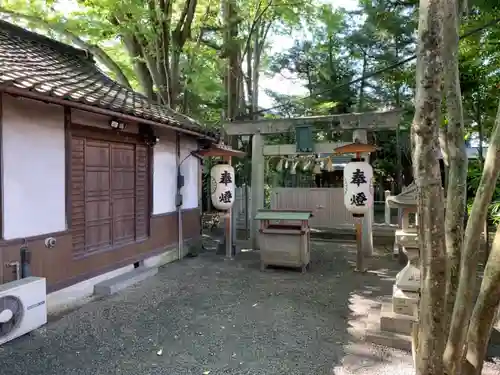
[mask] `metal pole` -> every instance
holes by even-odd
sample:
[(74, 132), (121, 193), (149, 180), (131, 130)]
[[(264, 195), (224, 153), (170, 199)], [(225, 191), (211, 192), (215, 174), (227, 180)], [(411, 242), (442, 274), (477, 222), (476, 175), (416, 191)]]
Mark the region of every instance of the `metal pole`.
[[(177, 202), (178, 234), (178, 259), (181, 260), (183, 252), (183, 241), (182, 218), (182, 206), (181, 202), (182, 198), (181, 187), (177, 186), (177, 192), (178, 196), (176, 204)], [(179, 180), (178, 176), (182, 175), (181, 174), (181, 165), (180, 167), (181, 161), (180, 159), (181, 155), (180, 134), (178, 131), (176, 134), (176, 153), (177, 175), (178, 173), (177, 180), (177, 185)]]

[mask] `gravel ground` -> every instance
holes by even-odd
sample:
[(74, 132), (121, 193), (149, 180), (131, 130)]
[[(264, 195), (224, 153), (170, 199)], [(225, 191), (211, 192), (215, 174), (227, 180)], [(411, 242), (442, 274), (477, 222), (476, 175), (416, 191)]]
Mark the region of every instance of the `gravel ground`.
[(353, 246), (332, 242), (314, 244), (312, 270), (305, 274), (290, 270), (273, 269), (260, 273), (257, 253), (250, 252), (239, 254), (237, 260), (227, 261), (211, 252), (165, 266), (157, 276), (112, 297), (92, 302), (50, 323), (33, 333), (0, 347), (0, 375), (70, 375), (77, 374), (102, 375), (121, 374), (125, 375), (240, 374), (334, 375), (363, 374), (388, 374), (409, 375), (414, 373), (410, 356), (406, 353), (358, 342), (347, 331), (360, 313), (352, 306), (353, 296), (373, 301), (390, 294), (394, 273), (402, 267), (386, 256), (372, 260), (369, 265), (380, 272), (361, 275), (352, 272)]

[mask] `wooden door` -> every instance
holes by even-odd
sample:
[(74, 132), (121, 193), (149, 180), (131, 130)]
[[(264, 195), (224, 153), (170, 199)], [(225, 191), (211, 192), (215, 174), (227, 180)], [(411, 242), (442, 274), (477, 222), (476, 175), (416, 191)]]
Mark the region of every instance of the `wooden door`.
[(138, 240), (147, 237), (149, 228), (148, 221), (148, 158), (148, 153), (145, 145), (96, 140), (82, 137), (72, 137), (72, 166), (71, 170), (72, 194), (72, 223), (73, 247), (75, 256), (84, 256)]
[(120, 144), (110, 143), (111, 184), (110, 194), (111, 212), (111, 229), (112, 243), (115, 245), (130, 242), (135, 239), (135, 145), (131, 144)]
[(110, 149), (109, 142), (98, 141), (94, 140), (86, 140), (84, 151), (84, 165), (85, 171), (84, 176), (85, 192), (84, 196), (85, 218), (85, 248), (86, 252), (90, 252), (112, 246), (112, 241), (111, 180)]

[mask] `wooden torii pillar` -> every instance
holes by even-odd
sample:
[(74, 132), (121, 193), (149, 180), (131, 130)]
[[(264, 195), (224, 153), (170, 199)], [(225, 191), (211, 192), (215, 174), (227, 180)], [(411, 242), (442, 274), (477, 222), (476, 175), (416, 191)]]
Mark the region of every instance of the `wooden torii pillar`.
[[(291, 118), (250, 120), (229, 122), (224, 125), (225, 132), (230, 136), (252, 136), (252, 160), (251, 189), (252, 193), (251, 212), (251, 230), (250, 234), (253, 248), (258, 249), (258, 228), (254, 219), (258, 210), (264, 207), (264, 173), (265, 163), (264, 156), (269, 155), (304, 155), (322, 153), (333, 153), (333, 149), (342, 145), (338, 143), (317, 143), (311, 153), (297, 153), (294, 145), (273, 145), (265, 146), (264, 137), (271, 134), (288, 133), (298, 125), (310, 124), (314, 127), (321, 126), (322, 131), (329, 130), (323, 125), (328, 124), (330, 131), (353, 131), (353, 142), (367, 143), (367, 131), (397, 130), (403, 112), (400, 108), (395, 110), (344, 114), (322, 116), (318, 116)], [(373, 250), (373, 237), (372, 233), (373, 219), (373, 212), (364, 219), (363, 228), (363, 246), (365, 254), (371, 254)], [(361, 156), (368, 159), (369, 154)]]

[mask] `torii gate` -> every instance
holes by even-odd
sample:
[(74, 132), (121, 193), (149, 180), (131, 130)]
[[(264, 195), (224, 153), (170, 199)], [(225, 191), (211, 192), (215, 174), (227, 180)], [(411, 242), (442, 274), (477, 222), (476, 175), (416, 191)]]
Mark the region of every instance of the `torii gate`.
[[(323, 153), (333, 153), (336, 147), (342, 146), (342, 144), (330, 142), (315, 143), (312, 151), (304, 152), (297, 151), (297, 146), (293, 144), (281, 145), (264, 145), (264, 137), (271, 134), (286, 133), (299, 126), (309, 125), (316, 129), (321, 124), (321, 130), (340, 131), (353, 131), (353, 142), (367, 143), (367, 131), (398, 130), (403, 110), (395, 108), (395, 110), (332, 115), (291, 118), (250, 120), (229, 122), (223, 126), (228, 136), (252, 136), (252, 153), (251, 194), (252, 194), (250, 235), (253, 248), (258, 249), (257, 235), (259, 230), (254, 219), (259, 209), (264, 208), (264, 180), (265, 156), (305, 155)], [(373, 212), (366, 216), (363, 222), (363, 246), (365, 254), (371, 254), (373, 250), (373, 236), (372, 232), (373, 218)], [(329, 129), (325, 129), (325, 124), (329, 124)], [(362, 156), (368, 159), (369, 153)]]

